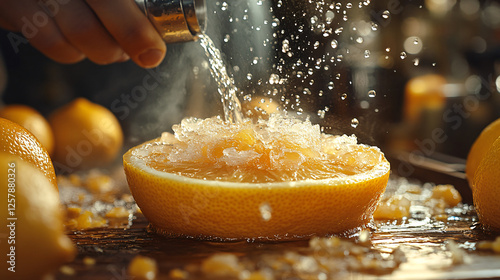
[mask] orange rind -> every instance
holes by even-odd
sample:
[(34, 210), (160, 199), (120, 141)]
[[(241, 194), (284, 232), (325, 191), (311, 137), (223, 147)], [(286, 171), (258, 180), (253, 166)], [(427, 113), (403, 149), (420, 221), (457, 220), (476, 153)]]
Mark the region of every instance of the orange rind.
[[(254, 172), (260, 175), (277, 170), (284, 174), (294, 168), (289, 154), (281, 153), (288, 161), (278, 167), (269, 165), (280, 160), (268, 160), (265, 148), (259, 147), (259, 137), (255, 137), (258, 141), (249, 140), (253, 132), (244, 129), (231, 132), (232, 137), (206, 145), (195, 143), (206, 162), (196, 161), (190, 163), (195, 171), (191, 175), (185, 161), (182, 165), (186, 172), (178, 171), (169, 172), (159, 163), (167, 158), (164, 153), (177, 147), (188, 147), (189, 143), (178, 141), (184, 137), (178, 130), (175, 139), (172, 135), (150, 141), (129, 150), (123, 157), (125, 171), (130, 189), (140, 209), (156, 231), (169, 236), (224, 240), (285, 240), (344, 233), (368, 225), (387, 184), (390, 166), (379, 148), (349, 142), (350, 137), (331, 137), (332, 145), (324, 145), (329, 142), (319, 142), (322, 152), (338, 160), (339, 168), (321, 179), (271, 180), (265, 176), (256, 181), (238, 181), (224, 173), (212, 175), (208, 172), (199, 172), (207, 168), (215, 172), (231, 170), (235, 173)], [(252, 150), (260, 153), (260, 161), (251, 160), (234, 165), (218, 165), (228, 149), (242, 151), (248, 148), (241, 142), (248, 143)], [(295, 152), (287, 151), (292, 154), (296, 153), (301, 158), (310, 153), (311, 159), (315, 157), (313, 149), (305, 142), (295, 146)], [(274, 143), (268, 153), (283, 151), (285, 146), (289, 148), (295, 144), (279, 137), (282, 147)], [(301, 166), (315, 167), (314, 163), (306, 161)], [(311, 172), (315, 169), (301, 168)], [(224, 150), (220, 156), (220, 147)]]

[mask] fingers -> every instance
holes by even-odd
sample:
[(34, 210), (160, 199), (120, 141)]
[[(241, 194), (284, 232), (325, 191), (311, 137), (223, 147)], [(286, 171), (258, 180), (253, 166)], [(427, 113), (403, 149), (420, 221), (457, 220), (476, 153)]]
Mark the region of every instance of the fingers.
[(1, 15), (3, 22), (7, 22), (5, 27), (15, 31), (20, 31), (30, 42), (37, 49), (50, 58), (61, 63), (74, 63), (80, 61), (85, 58), (85, 55), (73, 46), (62, 34), (53, 19), (34, 1), (23, 1), (19, 0), (19, 2), (15, 1), (0, 1)]
[(104, 26), (135, 63), (142, 67), (147, 68), (155, 67), (159, 65), (165, 56), (166, 48), (165, 43), (149, 21), (138, 8), (133, 0), (86, 0), (87, 3), (96, 14)]
[(164, 57), (166, 50), (165, 43), (150, 22), (142, 13), (133, 0), (18, 0), (14, 1), (0, 0), (0, 26), (15, 31), (21, 31), (33, 46), (52, 59), (62, 63), (72, 63), (77, 62), (87, 57), (94, 62), (100, 64), (107, 64), (126, 60), (132, 58), (139, 66), (147, 68), (155, 67), (160, 64)]
[[(56, 10), (57, 7), (52, 6), (52, 10), (54, 19), (63, 35), (73, 46), (84, 54), (90, 60), (98, 64), (108, 64), (124, 60), (128, 58), (125, 52), (115, 40), (107, 31), (93, 12), (84, 2), (72, 0), (67, 2), (64, 6)], [(49, 9), (51, 8), (49, 0), (46, 4)]]

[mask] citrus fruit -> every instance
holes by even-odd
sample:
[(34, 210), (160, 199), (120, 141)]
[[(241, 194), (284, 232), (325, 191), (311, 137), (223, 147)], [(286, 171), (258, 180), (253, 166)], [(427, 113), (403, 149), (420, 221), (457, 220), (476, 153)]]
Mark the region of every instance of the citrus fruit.
[(3, 107), (0, 111), (0, 117), (7, 119), (16, 123), (22, 126), (32, 133), (40, 142), (46, 149), (50, 156), (52, 154), (54, 147), (54, 141), (53, 137), (52, 130), (48, 122), (39, 112), (29, 106), (23, 105), (14, 104)]
[(57, 181), (53, 165), (50, 157), (47, 151), (42, 144), (38, 141), (36, 137), (25, 128), (18, 124), (0, 117), (0, 151), (19, 156), (23, 160), (30, 163), (40, 170), (57, 189)]
[(500, 119), (497, 120), (488, 125), (481, 133), (475, 141), (472, 146), (467, 157), (466, 166), (466, 176), (468, 180), (470, 185), (473, 186), (472, 181), (474, 178), (475, 173), (480, 163), (485, 156), (495, 140), (500, 136)]
[[(0, 228), (0, 261), (2, 265), (0, 272), (0, 279), (41, 279), (60, 265), (73, 259), (75, 253), (75, 249), (70, 239), (64, 234), (63, 221), (63, 214), (57, 190), (54, 189), (52, 184), (39, 169), (24, 161), (20, 157), (0, 151), (0, 198), (5, 207), (0, 213), (0, 220), (2, 224)], [(15, 272), (8, 270), (10, 266)]]
[(56, 145), (53, 158), (55, 162), (63, 165), (70, 170), (95, 167), (108, 164), (114, 160), (122, 147), (123, 139), (123, 133), (118, 121), (111, 111), (100, 105), (91, 102), (83, 98), (79, 98), (53, 112), (48, 118), (53, 130)]
[(279, 110), (279, 105), (276, 101), (271, 98), (267, 97), (254, 97), (249, 100), (245, 100), (242, 104), (242, 111), (248, 118), (252, 118), (255, 122), (260, 118), (264, 119), (268, 119), (270, 114), (277, 113)]
[(404, 113), (405, 120), (412, 124), (419, 121), (424, 110), (441, 110), (445, 104), (446, 100), (446, 97), (444, 93), (444, 87), (447, 81), (444, 77), (434, 74), (429, 74), (412, 78), (407, 84), (405, 90)]
[(497, 137), (480, 163), (475, 174), (472, 185), (473, 201), (481, 224), (487, 228), (500, 231), (500, 209), (499, 205), (500, 197), (500, 137)]
[(182, 236), (211, 239), (267, 239), (271, 240), (304, 238), (309, 236), (334, 234), (365, 226), (369, 222), (387, 184), (389, 173), (389, 164), (378, 148), (357, 144), (355, 137), (326, 135), (320, 132), (319, 126), (297, 120), (271, 115), (268, 121), (260, 120), (255, 124), (248, 120), (238, 124), (232, 124), (213, 118), (203, 120), (186, 119), (179, 125), (172, 127), (176, 135), (168, 134), (133, 148), (124, 155), (124, 168), (131, 191), (142, 212), (157, 231), (172, 236)]

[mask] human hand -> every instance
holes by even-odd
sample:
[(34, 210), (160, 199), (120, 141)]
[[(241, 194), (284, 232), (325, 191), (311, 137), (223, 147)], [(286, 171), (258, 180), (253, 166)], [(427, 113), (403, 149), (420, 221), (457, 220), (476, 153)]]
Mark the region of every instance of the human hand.
[(6, 29), (17, 32), (22, 32), (32, 45), (48, 57), (60, 63), (75, 63), (86, 58), (98, 64), (107, 64), (124, 61), (131, 59), (141, 67), (150, 68), (157, 66), (163, 59), (166, 51), (166, 45), (153, 26), (136, 5), (133, 0), (0, 0), (0, 27)]

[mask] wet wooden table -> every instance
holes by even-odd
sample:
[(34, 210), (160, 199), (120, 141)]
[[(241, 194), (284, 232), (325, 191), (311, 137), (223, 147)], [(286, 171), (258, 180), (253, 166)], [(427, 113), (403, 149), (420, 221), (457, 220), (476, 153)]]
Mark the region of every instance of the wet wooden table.
[[(446, 220), (430, 218), (423, 209), (415, 208), (410, 218), (397, 221), (375, 221), (368, 248), (384, 255), (391, 255), (396, 248), (404, 253), (405, 259), (394, 271), (383, 275), (346, 271), (341, 278), (346, 279), (500, 279), (500, 255), (490, 251), (476, 250), (476, 244), (481, 241), (494, 240), (498, 234), (483, 231), (477, 223), (477, 217), (473, 208), (466, 204), (448, 210)], [(167, 238), (148, 231), (148, 222), (142, 214), (135, 213), (129, 220), (127, 225), (68, 232), (78, 249), (78, 254), (75, 260), (68, 265), (74, 273), (60, 272), (56, 273), (56, 279), (73, 279), (118, 280), (133, 279), (127, 272), (128, 265), (133, 258), (138, 255), (148, 256), (156, 260), (159, 270), (158, 279), (170, 279), (169, 274), (172, 269), (182, 269), (188, 266), (199, 266), (205, 259), (214, 254), (224, 252), (234, 253), (240, 258), (251, 257), (254, 261), (268, 254), (283, 254), (290, 251), (300, 251), (309, 246), (309, 240), (286, 242), (216, 242)], [(463, 260), (458, 263), (454, 260), (454, 254), (450, 249), (450, 242), (458, 246), (464, 254)], [(86, 265), (83, 259), (90, 257), (96, 261), (94, 265)], [(298, 276), (289, 276), (276, 279), (303, 279)], [(357, 238), (355, 234), (349, 238), (355, 242)], [(188, 279), (200, 279), (197, 277)]]

